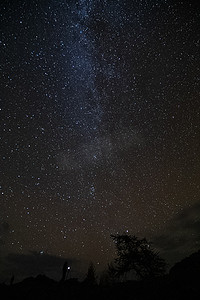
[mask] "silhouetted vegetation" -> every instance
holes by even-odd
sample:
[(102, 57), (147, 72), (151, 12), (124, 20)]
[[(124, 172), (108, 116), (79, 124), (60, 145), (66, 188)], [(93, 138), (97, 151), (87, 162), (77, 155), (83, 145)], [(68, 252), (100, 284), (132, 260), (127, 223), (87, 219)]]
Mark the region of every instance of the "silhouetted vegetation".
[(97, 284), (97, 280), (96, 271), (93, 263), (91, 262), (87, 272), (86, 279), (85, 277), (84, 283), (86, 283), (88, 285), (93, 286)]
[[(58, 283), (44, 275), (39, 275), (36, 277), (29, 277), (18, 283), (14, 283), (14, 276), (12, 276), (8, 285), (4, 283), (0, 284), (0, 289), (1, 295), (4, 295), (3, 299), (35, 299), (40, 300), (67, 299), (71, 300), (80, 299), (93, 299), (97, 300), (104, 299), (119, 300), (123, 299), (142, 300), (142, 299), (165, 300), (200, 299), (199, 275), (200, 273), (200, 251), (181, 261), (173, 266), (168, 274), (164, 274), (166, 264), (145, 239), (139, 239), (134, 236), (120, 235), (111, 236), (115, 242), (118, 256), (113, 263), (109, 266), (109, 270), (105, 270), (100, 277), (99, 284), (97, 278), (95, 267), (93, 263), (90, 264), (85, 279), (81, 282), (76, 278), (69, 278), (70, 267), (66, 261), (61, 269), (61, 279)], [(121, 276), (132, 270), (137, 274), (138, 280), (120, 280)]]
[(139, 240), (136, 236), (132, 236), (124, 234), (125, 235), (111, 235), (112, 238), (116, 245), (117, 253), (118, 257), (115, 259), (114, 263), (109, 265), (109, 270), (111, 274), (118, 277), (122, 276), (127, 273), (133, 270), (140, 279), (157, 277), (163, 275), (166, 270), (166, 264), (164, 259), (160, 258), (159, 254), (152, 248), (149, 242), (144, 238)]

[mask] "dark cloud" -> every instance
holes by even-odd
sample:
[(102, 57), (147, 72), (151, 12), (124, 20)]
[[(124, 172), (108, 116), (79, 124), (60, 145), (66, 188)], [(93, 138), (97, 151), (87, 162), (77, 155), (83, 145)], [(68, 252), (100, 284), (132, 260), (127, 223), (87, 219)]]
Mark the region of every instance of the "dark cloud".
[[(200, 248), (200, 204), (198, 203), (191, 207), (182, 211), (174, 220), (172, 220), (165, 233), (159, 236), (154, 239), (154, 243), (167, 258), (168, 258), (169, 262), (175, 262), (196, 251)], [(171, 260), (173, 256), (173, 261)]]
[(0, 281), (8, 280), (14, 273), (15, 280), (19, 281), (26, 277), (35, 276), (39, 274), (44, 274), (47, 276), (56, 280), (59, 280), (61, 277), (63, 264), (67, 261), (69, 266), (71, 267), (71, 276), (76, 277), (78, 276), (75, 272), (78, 268), (78, 261), (71, 259), (63, 258), (43, 253), (44, 252), (34, 252), (34, 251), (29, 254), (24, 254), (10, 253), (1, 260), (1, 264)]

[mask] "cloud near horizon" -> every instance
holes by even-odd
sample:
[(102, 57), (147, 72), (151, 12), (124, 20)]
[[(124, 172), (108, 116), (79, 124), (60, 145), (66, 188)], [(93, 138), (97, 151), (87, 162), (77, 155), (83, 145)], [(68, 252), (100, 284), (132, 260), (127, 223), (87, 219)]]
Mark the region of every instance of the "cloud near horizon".
[(60, 280), (62, 275), (62, 270), (63, 264), (67, 261), (69, 266), (71, 267), (71, 272), (70, 276), (77, 277), (74, 270), (78, 270), (79, 263), (76, 259), (62, 258), (57, 256), (51, 255), (41, 252), (32, 251), (28, 254), (24, 254), (12, 253), (7, 254), (3, 259), (2, 257), (1, 261), (0, 282), (4, 282), (8, 283), (13, 274), (15, 277), (15, 282), (31, 276), (35, 277), (39, 274), (44, 274), (49, 277), (55, 280)]
[(191, 254), (199, 250), (200, 248), (200, 204), (196, 203), (191, 207), (184, 210), (175, 218), (167, 228), (165, 233), (161, 235), (154, 238), (154, 243), (160, 250), (164, 256), (166, 256), (169, 261), (174, 263)]

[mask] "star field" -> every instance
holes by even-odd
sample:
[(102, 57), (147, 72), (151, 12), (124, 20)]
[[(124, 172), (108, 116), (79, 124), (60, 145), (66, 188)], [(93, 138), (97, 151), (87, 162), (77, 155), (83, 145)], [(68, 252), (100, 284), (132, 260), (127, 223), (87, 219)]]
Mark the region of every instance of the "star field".
[(113, 258), (113, 247), (110, 234), (126, 232), (151, 239), (167, 231), (168, 226), (176, 216), (199, 202), (199, 173), (200, 169), (199, 150), (199, 77), (200, 59), (199, 50), (199, 7), (190, 1), (127, 1), (88, 0), (70, 1), (14, 1), (8, 0), (0, 4), (0, 61), (1, 75), (0, 118), (1, 122), (0, 143), (0, 201), (1, 205), (0, 216), (0, 252), (2, 257), (9, 253), (24, 254), (35, 251), (80, 261), (86, 265), (91, 260), (102, 268)]

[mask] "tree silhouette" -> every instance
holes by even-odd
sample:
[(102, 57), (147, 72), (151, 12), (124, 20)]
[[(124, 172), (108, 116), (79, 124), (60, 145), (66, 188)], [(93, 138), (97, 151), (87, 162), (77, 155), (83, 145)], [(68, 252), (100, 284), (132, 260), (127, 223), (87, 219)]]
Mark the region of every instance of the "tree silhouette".
[(134, 270), (137, 276), (141, 279), (160, 276), (165, 273), (166, 263), (159, 255), (150, 245), (145, 238), (139, 240), (136, 236), (132, 236), (124, 234), (125, 235), (111, 235), (111, 239), (112, 238), (116, 245), (117, 253), (118, 257), (114, 261), (114, 263), (109, 265), (109, 272), (115, 276), (119, 277), (127, 273), (132, 270)]
[(86, 284), (91, 285), (95, 285), (97, 284), (96, 279), (96, 271), (93, 263), (91, 262), (88, 269), (86, 277), (84, 281)]

